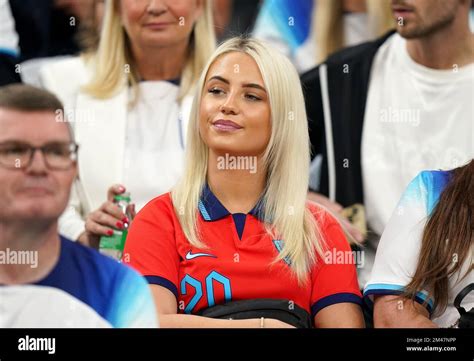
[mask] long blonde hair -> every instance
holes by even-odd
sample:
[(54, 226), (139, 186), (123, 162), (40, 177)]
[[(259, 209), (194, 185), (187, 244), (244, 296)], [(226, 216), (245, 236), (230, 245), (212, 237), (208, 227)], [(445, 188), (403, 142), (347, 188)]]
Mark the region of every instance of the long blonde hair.
[(263, 213), (266, 230), (274, 239), (284, 240), (284, 245), (275, 262), (285, 258), (290, 260), (291, 267), (300, 282), (305, 281), (311, 266), (316, 260), (317, 255), (323, 257), (325, 243), (312, 213), (306, 206), (306, 200), (309, 178), (310, 146), (303, 95), (298, 75), (294, 67), (286, 57), (256, 39), (232, 38), (218, 47), (207, 64), (197, 84), (188, 128), (186, 156), (186, 162), (183, 176), (172, 192), (172, 200), (184, 234), (192, 245), (202, 248), (208, 247), (201, 241), (197, 220), (198, 203), (206, 180), (209, 149), (200, 136), (199, 127), (199, 110), (202, 93), (208, 71), (217, 58), (229, 52), (242, 52), (252, 57), (258, 65), (267, 90), (271, 111), (271, 134), (269, 143), (262, 157), (262, 162), (267, 172), (266, 185), (263, 196)]
[[(90, 83), (85, 86), (83, 90), (93, 96), (102, 99), (110, 98), (127, 84), (131, 84), (136, 94), (139, 76), (135, 68), (132, 54), (129, 43), (129, 39), (122, 25), (118, 5), (118, 0), (107, 0), (100, 41), (97, 51), (94, 57), (94, 74)], [(196, 21), (190, 40), (187, 60), (182, 73), (178, 97), (179, 101), (186, 95), (190, 93), (210, 55), (214, 51), (216, 43), (212, 15), (212, 0), (205, 0), (203, 15)]]
[[(344, 47), (344, 32), (343, 17), (342, 0), (317, 0), (316, 5), (313, 9), (312, 18), (312, 37), (316, 42), (316, 52), (317, 64), (323, 61), (334, 52)], [(395, 25), (388, 0), (366, 0), (366, 4), (369, 24), (368, 24), (372, 34), (376, 37), (380, 36), (396, 26)]]

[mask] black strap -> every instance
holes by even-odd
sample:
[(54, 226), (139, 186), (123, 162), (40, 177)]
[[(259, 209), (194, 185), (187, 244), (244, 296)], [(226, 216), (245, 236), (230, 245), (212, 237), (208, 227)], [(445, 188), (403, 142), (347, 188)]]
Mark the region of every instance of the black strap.
[(279, 299), (250, 299), (246, 300), (231, 301), (223, 304), (216, 305), (206, 309), (201, 310), (198, 314), (205, 317), (215, 318), (232, 319), (269, 318), (276, 319), (299, 328), (311, 328), (312, 323), (310, 314), (304, 309), (289, 300)]
[(474, 290), (474, 283), (471, 283), (461, 290), (455, 298), (454, 303), (454, 305), (458, 310), (461, 315), (462, 315), (467, 312), (466, 311), (461, 305), (462, 300), (464, 299), (467, 294)]

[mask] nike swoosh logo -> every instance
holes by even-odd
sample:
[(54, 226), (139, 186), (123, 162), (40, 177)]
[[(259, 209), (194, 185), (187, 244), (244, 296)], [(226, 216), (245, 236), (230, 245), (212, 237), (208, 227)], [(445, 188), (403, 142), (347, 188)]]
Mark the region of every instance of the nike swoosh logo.
[(185, 257), (187, 261), (188, 260), (191, 260), (198, 257), (207, 257), (218, 258), (214, 255), (205, 253), (198, 253), (192, 254), (189, 250)]

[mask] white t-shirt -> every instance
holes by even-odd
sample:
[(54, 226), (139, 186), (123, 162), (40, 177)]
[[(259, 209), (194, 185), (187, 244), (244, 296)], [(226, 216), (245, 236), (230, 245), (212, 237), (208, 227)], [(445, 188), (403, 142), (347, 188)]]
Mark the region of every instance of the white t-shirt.
[(0, 286), (0, 328), (108, 328), (112, 327), (110, 323), (98, 315), (96, 311), (86, 304), (62, 290), (54, 287), (29, 285), (19, 285), (15, 286)]
[(362, 141), (362, 172), (367, 221), (372, 230), (381, 235), (396, 204), (407, 184), (423, 169), (451, 169), (464, 164), (474, 156), (474, 63), (454, 70), (434, 70), (413, 62), (406, 49), (406, 40), (394, 33), (379, 49), (374, 60), (367, 100)]
[[(423, 171), (409, 185), (392, 215), (379, 243), (371, 277), (364, 290), (364, 297), (370, 304), (374, 295), (399, 295), (411, 280), (417, 268), (423, 232), (429, 216), (438, 202), (439, 197), (451, 177), (450, 172), (442, 171)], [(455, 298), (463, 288), (474, 282), (474, 272), (471, 271), (466, 275), (473, 262), (472, 254), (463, 264), (460, 271), (449, 278), (448, 306), (444, 313), (432, 315), (431, 320), (441, 327), (450, 327), (461, 316), (453, 304)], [(468, 311), (474, 306), (474, 292), (470, 292), (463, 300), (461, 306)], [(417, 295), (416, 300), (422, 305), (427, 298), (428, 290), (422, 289)], [(433, 301), (430, 297), (425, 305), (430, 312), (433, 307)]]
[(125, 141), (123, 183), (131, 194), (132, 202), (136, 203), (136, 211), (140, 210), (147, 202), (159, 195), (170, 191), (181, 175), (184, 167), (184, 140), (183, 119), (177, 99), (179, 86), (168, 81), (143, 81), (139, 83), (139, 102), (129, 110), (127, 118), (127, 131)]

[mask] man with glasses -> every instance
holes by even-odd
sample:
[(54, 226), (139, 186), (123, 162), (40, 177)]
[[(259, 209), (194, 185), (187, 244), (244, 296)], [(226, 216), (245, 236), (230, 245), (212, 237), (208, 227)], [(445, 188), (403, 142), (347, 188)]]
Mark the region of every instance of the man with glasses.
[[(9, 325), (19, 325), (26, 327), (44, 327), (45, 315), (41, 312), (50, 308), (51, 299), (47, 297), (36, 297), (37, 300), (45, 300), (44, 304), (37, 303), (38, 319), (29, 319), (27, 323), (22, 312), (25, 299), (35, 299), (35, 290), (51, 290), (53, 295), (59, 291), (72, 301), (60, 304), (70, 304), (67, 317), (51, 325), (51, 318), (46, 325), (59, 327), (70, 325), (85, 327), (90, 325), (118, 327), (157, 327), (157, 318), (152, 298), (146, 281), (131, 269), (91, 249), (66, 239), (58, 234), (58, 218), (66, 208), (72, 183), (77, 174), (77, 158), (78, 145), (74, 143), (72, 133), (59, 100), (51, 93), (25, 85), (17, 84), (0, 88), (0, 294), (1, 301), (0, 318), (10, 320)], [(60, 310), (55, 310), (59, 314), (65, 314)], [(79, 317), (85, 321), (77, 323)], [(14, 285), (23, 287), (5, 287)]]

